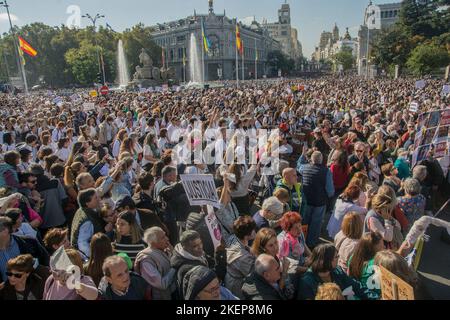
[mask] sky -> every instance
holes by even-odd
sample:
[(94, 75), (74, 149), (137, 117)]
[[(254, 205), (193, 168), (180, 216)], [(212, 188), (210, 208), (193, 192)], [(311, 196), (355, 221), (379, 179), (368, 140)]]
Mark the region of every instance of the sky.
[[(196, 8), (197, 13), (208, 13), (208, 0), (119, 0), (45, 0), (41, 1), (19, 0), (8, 0), (14, 24), (20, 26), (34, 22), (41, 22), (54, 26), (68, 23), (68, 19), (79, 9), (82, 14), (89, 13), (93, 15), (100, 13), (107, 17), (98, 22), (104, 26), (106, 22), (116, 31), (121, 31), (140, 22), (149, 25), (180, 19), (192, 14)], [(343, 35), (347, 26), (352, 37), (356, 37), (358, 28), (363, 22), (364, 11), (369, 1), (365, 0), (288, 0), (291, 10), (291, 25), (299, 30), (299, 41), (302, 43), (304, 55), (309, 58), (318, 42), (322, 31), (331, 31), (336, 23)], [(216, 13), (223, 13), (225, 8), (228, 18), (247, 19), (254, 16), (258, 22), (265, 18), (269, 22), (274, 22), (278, 20), (278, 10), (285, 0), (214, 0), (214, 8)], [(0, 33), (8, 32), (9, 26), (5, 8), (0, 8)], [(372, 1), (377, 4), (395, 1), (392, 0)], [(88, 20), (81, 19), (81, 27), (87, 26)]]

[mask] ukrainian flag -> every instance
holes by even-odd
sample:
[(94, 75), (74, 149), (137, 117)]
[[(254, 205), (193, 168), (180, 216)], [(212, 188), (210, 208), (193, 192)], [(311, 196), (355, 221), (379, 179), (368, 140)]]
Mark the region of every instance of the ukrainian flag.
[(206, 53), (209, 53), (209, 49), (211, 46), (210, 42), (206, 35), (205, 30), (204, 22), (202, 19), (202, 35), (204, 48)]

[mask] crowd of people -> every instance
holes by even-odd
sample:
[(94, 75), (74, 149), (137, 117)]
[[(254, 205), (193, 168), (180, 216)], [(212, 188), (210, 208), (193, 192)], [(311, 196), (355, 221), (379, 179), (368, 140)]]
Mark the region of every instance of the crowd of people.
[[(113, 92), (106, 96), (92, 97), (82, 91), (55, 100), (57, 92), (44, 92), (27, 96), (1, 95), (0, 229), (0, 300), (296, 300), (382, 299), (376, 266), (382, 266), (413, 286), (416, 299), (428, 299), (430, 295), (422, 280), (406, 258), (415, 246), (404, 238), (419, 217), (433, 214), (449, 193), (448, 155), (444, 165), (435, 160), (432, 148), (423, 160), (412, 166), (412, 157), (419, 113), (448, 108), (450, 97), (441, 95), (442, 81), (428, 79), (426, 88), (416, 89), (414, 80), (365, 80), (355, 77), (247, 82), (238, 87), (230, 85), (202, 90), (184, 90), (173, 92)], [(214, 212), (221, 230), (220, 246), (214, 244), (205, 220), (208, 213), (205, 207), (191, 206), (180, 179), (181, 175), (213, 174), (220, 205)], [(79, 273), (77, 285), (70, 285), (70, 271), (57, 269), (51, 262), (62, 250)], [(421, 109), (410, 113), (409, 106), (414, 99)], [(257, 140), (260, 132), (268, 133), (264, 144)]]

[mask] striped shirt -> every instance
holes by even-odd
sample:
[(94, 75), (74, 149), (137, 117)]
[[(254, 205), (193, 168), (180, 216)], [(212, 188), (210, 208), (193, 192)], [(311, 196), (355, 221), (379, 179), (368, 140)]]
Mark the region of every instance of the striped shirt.
[(134, 262), (138, 253), (146, 248), (147, 246), (144, 242), (140, 242), (135, 244), (132, 244), (131, 237), (127, 236), (123, 237), (123, 235), (119, 244), (116, 240), (113, 245), (114, 250), (114, 254), (123, 253), (127, 254), (130, 259), (132, 260), (134, 266)]

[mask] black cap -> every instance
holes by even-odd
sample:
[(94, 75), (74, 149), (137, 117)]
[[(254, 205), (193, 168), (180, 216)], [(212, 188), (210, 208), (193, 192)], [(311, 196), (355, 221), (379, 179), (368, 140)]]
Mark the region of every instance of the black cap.
[(127, 195), (124, 195), (120, 196), (116, 203), (115, 209), (123, 209), (126, 207), (130, 207), (128, 208), (133, 209), (135, 208), (135, 204), (131, 196)]

